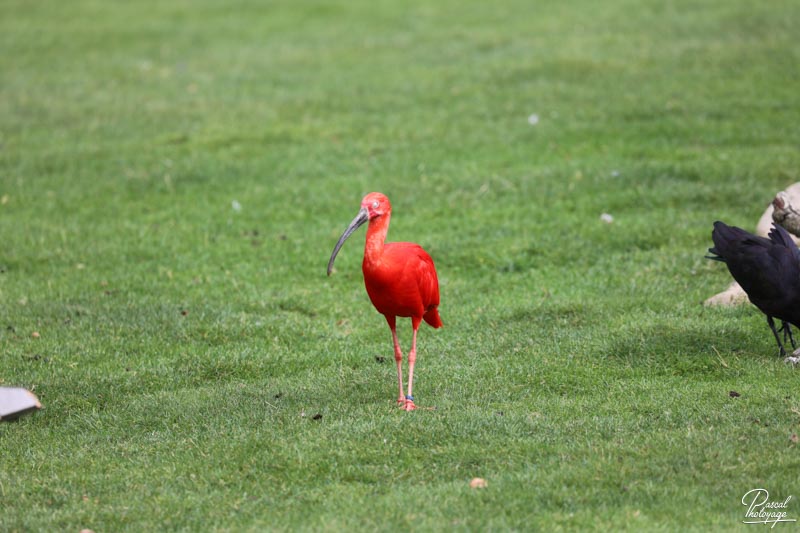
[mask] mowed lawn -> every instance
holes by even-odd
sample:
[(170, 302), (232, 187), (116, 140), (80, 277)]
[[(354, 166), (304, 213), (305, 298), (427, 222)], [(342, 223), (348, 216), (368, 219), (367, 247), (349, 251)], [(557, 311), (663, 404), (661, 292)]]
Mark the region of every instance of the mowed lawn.
[[(757, 530), (765, 525), (745, 525), (744, 493), (764, 487), (773, 501), (789, 500), (787, 518), (800, 519), (800, 371), (783, 364), (763, 316), (751, 306), (713, 310), (700, 304), (731, 280), (724, 266), (704, 259), (714, 219), (752, 229), (775, 192), (800, 179), (800, 5), (790, 1), (420, 1), (130, 2), (5, 0), (0, 12), (0, 385), (29, 387), (43, 400), (43, 411), (0, 427), (0, 531), (216, 531)], [(348, 240), (329, 279), (324, 273), (329, 254), (367, 191), (387, 193), (394, 207), (389, 239), (420, 242), (433, 256), (440, 276), (442, 330), (421, 326), (414, 390), (419, 411), (399, 411), (389, 328), (367, 299), (360, 269), (364, 229)], [(399, 325), (404, 350), (410, 342), (410, 322)], [(475, 477), (486, 479), (487, 488), (469, 488)]]

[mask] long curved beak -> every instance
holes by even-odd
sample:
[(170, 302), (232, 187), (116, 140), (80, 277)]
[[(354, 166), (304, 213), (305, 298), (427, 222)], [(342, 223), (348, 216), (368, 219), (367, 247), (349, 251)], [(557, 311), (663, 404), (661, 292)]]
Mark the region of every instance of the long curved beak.
[(336, 257), (339, 251), (346, 240), (353, 232), (366, 222), (368, 221), (369, 217), (367, 210), (365, 208), (361, 208), (357, 216), (352, 221), (337, 242), (331, 255), (327, 268), (327, 275), (330, 276), (332, 271), (333, 265)]

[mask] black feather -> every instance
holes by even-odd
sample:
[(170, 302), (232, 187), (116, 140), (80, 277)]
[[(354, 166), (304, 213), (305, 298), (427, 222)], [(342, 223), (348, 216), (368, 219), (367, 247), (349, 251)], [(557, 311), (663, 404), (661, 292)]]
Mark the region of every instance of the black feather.
[(708, 251), (715, 255), (707, 258), (724, 262), (731, 274), (748, 296), (751, 302), (765, 314), (778, 343), (782, 356), (785, 352), (774, 326), (773, 317), (782, 321), (785, 335), (791, 339), (790, 324), (800, 328), (800, 250), (789, 235), (782, 227), (774, 225), (767, 238), (754, 235), (740, 228), (717, 221), (711, 236), (715, 246)]

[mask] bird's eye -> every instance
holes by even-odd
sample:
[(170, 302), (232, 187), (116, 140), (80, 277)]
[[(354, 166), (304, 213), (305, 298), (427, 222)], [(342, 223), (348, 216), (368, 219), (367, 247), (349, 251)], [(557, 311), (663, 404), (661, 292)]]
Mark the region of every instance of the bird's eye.
[(372, 205), (373, 209), (377, 209), (379, 207), (379, 203), (378, 201), (374, 201)]

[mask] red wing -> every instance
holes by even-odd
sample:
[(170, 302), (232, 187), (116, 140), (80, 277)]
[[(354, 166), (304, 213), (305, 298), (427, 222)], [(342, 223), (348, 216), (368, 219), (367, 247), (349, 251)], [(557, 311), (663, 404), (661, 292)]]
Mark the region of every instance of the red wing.
[(389, 309), (394, 308), (404, 316), (411, 316), (405, 313), (424, 314), (430, 307), (439, 305), (439, 292), (437, 275), (433, 261), (428, 253), (416, 243), (387, 243), (381, 260), (383, 274), (387, 277), (380, 281), (376, 280), (375, 284), (368, 282), (368, 289), (375, 305), (383, 312), (382, 308)]
[(418, 255), (419, 259), (418, 270), (418, 280), (420, 293), (422, 297), (423, 303), (427, 311), (432, 306), (438, 306), (440, 298), (439, 293), (438, 279), (433, 260), (427, 252), (418, 246)]

